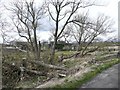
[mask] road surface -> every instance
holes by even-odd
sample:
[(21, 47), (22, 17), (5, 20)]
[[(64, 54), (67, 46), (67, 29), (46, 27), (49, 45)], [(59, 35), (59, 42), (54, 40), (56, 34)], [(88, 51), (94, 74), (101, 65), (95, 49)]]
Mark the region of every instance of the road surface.
[[(83, 85), (82, 86), (81, 88), (118, 88), (118, 65), (119, 67), (119, 71), (120, 69), (120, 63), (118, 64), (117, 64), (108, 69), (104, 71), (100, 74), (98, 75), (90, 81)], [(120, 78), (119, 79), (120, 81)]]

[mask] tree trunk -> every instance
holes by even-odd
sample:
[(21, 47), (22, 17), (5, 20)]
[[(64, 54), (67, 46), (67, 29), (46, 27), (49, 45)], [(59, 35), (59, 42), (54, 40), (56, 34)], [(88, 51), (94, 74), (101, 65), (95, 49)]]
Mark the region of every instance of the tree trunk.
[(39, 54), (37, 41), (36, 29), (34, 29), (34, 42), (35, 48), (34, 46), (35, 50), (34, 54), (35, 52), (35, 59), (38, 60), (39, 60)]
[(39, 45), (38, 56), (40, 60), (41, 47), (41, 44), (39, 40)]
[(55, 48), (57, 43), (57, 39), (55, 38), (52, 48), (51, 53), (50, 59), (50, 63), (53, 64), (53, 62), (55, 54)]
[(99, 47), (95, 48), (84, 53), (82, 53), (82, 56), (84, 56), (89, 53), (92, 52), (96, 52), (94, 51), (98, 50)]

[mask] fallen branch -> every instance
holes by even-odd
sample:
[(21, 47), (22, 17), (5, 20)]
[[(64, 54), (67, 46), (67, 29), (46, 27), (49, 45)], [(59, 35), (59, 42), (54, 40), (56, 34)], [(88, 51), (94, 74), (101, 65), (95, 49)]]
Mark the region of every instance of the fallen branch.
[(89, 53), (96, 52), (94, 51), (98, 50), (99, 46), (98, 47), (88, 51), (81, 55), (84, 56)]
[(30, 75), (31, 74), (39, 75), (44, 76), (48, 75), (44, 72), (42, 72), (34, 70), (25, 69), (25, 72)]
[(78, 52), (72, 55), (68, 56), (61, 56), (59, 60), (59, 61), (63, 61), (64, 59), (68, 59), (73, 57), (77, 58), (75, 57), (78, 57), (78, 55), (84, 56), (89, 53), (94, 52), (100, 47), (96, 47), (98, 48), (93, 48), (95, 49), (90, 50), (85, 53), (81, 55), (81, 54), (82, 53)]
[(69, 56), (61, 56), (59, 60), (60, 61), (64, 61), (62, 60), (67, 59), (75, 57), (76, 58), (79, 54), (80, 56), (80, 52), (78, 52), (74, 54)]
[(28, 61), (28, 62), (33, 64), (34, 62), (34, 64), (42, 66), (50, 69), (61, 70), (65, 70), (65, 71), (67, 70), (62, 67), (59, 67), (54, 65), (46, 64), (42, 62), (38, 61)]
[[(29, 74), (27, 75), (33, 74), (37, 75), (46, 76), (46, 74), (47, 73), (34, 70), (31, 70), (24, 67), (24, 71), (23, 72)], [(16, 70), (19, 74), (20, 75), (21, 71), (22, 73), (21, 68), (15, 65), (10, 64), (6, 62), (4, 62), (4, 65), (12, 70)]]

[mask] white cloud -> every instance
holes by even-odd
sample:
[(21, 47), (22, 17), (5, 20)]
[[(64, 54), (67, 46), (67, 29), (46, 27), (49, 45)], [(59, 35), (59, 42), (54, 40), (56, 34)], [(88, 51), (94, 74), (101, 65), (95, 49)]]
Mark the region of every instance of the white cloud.
[[(93, 18), (97, 16), (101, 13), (105, 13), (103, 14), (110, 16), (112, 18), (114, 18), (112, 19), (116, 22), (115, 23), (114, 27), (116, 30), (117, 31), (112, 34), (108, 36), (109, 38), (109, 36), (118, 35), (118, 1), (120, 1), (120, 0), (95, 0), (99, 3), (97, 4), (101, 3), (105, 3), (105, 6), (100, 6), (96, 7), (98, 6), (94, 6), (90, 8), (89, 7), (90, 11), (89, 9), (91, 17), (93, 17)], [(48, 40), (48, 38), (49, 38), (51, 34), (50, 34), (49, 30), (45, 30), (47, 31), (40, 31), (39, 34), (40, 40)], [(1, 0), (6, 3), (5, 4), (9, 5), (8, 4), (8, 2), (11, 2), (11, 0)], [(46, 25), (45, 29), (49, 29), (49, 26), (47, 24), (49, 23), (43, 22), (45, 25), (46, 23)], [(36, 0), (34, 1), (42, 3), (40, 2), (45, 0), (38, 0), (40, 1)], [(0, 36), (0, 43), (2, 41)], [(7, 15), (6, 11), (5, 14)]]
[(51, 35), (52, 34), (48, 31), (42, 31), (36, 34), (38, 34), (38, 39), (42, 41), (48, 41), (48, 40)]

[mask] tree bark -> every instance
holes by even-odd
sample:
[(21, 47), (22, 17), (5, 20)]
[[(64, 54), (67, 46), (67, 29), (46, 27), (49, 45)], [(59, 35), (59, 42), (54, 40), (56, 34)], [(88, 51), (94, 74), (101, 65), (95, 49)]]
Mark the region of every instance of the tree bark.
[(39, 59), (40, 59), (41, 49), (41, 44), (39, 40), (39, 44), (38, 55)]
[(51, 52), (50, 63), (53, 64), (53, 62), (55, 54), (55, 49), (57, 42), (57, 38), (55, 37), (54, 41)]

